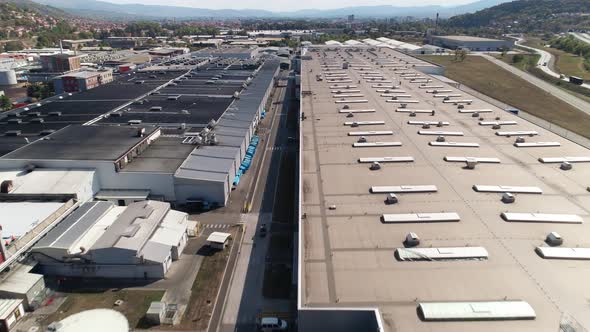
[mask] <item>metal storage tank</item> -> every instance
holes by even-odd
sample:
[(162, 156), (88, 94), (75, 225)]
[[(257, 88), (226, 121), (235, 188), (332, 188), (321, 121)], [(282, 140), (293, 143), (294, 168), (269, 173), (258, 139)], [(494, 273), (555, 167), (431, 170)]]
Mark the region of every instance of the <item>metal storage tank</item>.
[(54, 332), (78, 332), (82, 331), (87, 332), (103, 332), (107, 331), (112, 332), (129, 332), (129, 324), (125, 316), (119, 312), (111, 309), (90, 309), (70, 316), (58, 322), (53, 322), (48, 326), (47, 331)]
[(15, 85), (17, 84), (17, 80), (16, 75), (14, 70), (0, 70), (0, 85)]

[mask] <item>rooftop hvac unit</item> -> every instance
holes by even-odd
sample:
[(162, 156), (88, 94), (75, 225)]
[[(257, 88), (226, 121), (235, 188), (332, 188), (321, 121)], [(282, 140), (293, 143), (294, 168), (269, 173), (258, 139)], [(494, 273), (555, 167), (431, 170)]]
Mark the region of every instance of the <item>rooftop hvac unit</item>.
[(186, 128), (186, 123), (182, 123), (181, 122), (180, 127), (181, 130), (185, 130)]
[(548, 245), (553, 246), (559, 246), (563, 244), (563, 238), (556, 232), (552, 232), (548, 234), (545, 241)]
[(463, 104), (459, 104), (458, 107), (458, 109), (464, 109), (464, 105)]
[(217, 137), (215, 133), (211, 133), (208, 138), (208, 143), (211, 145), (215, 145), (219, 144), (219, 142)]
[(238, 91), (235, 91), (233, 95), (233, 98), (238, 99), (239, 99), (240, 95)]
[(436, 140), (438, 142), (445, 142), (445, 140), (446, 140), (444, 136), (438, 136)]
[(492, 130), (497, 130), (501, 129), (501, 125), (499, 124), (495, 124), (492, 126)]
[(208, 127), (212, 129), (216, 127), (217, 123), (217, 121), (213, 119), (211, 119), (208, 124)]
[[(416, 117), (416, 112), (412, 112), (408, 115), (411, 117)], [(402, 104), (402, 106), (404, 105), (406, 104)], [(402, 108), (404, 108), (403, 106)]]
[(562, 170), (571, 170), (573, 166), (572, 165), (570, 162), (564, 161), (566, 162), (561, 163), (560, 168)]
[(507, 204), (514, 203), (515, 201), (515, 195), (511, 193), (507, 192), (502, 194), (502, 202)]
[(398, 199), (396, 195), (393, 193), (389, 193), (386, 198), (385, 203), (389, 205), (398, 203)]
[(376, 161), (372, 163), (370, 167), (370, 170), (380, 170), (381, 168), (380, 164), (378, 164), (380, 163)]
[(419, 245), (420, 244), (420, 240), (417, 234), (412, 232), (411, 232), (407, 234), (406, 237), (404, 241), (404, 245), (408, 247), (414, 247)]
[(475, 168), (478, 163), (477, 159), (468, 157), (466, 160), (466, 169), (475, 169)]
[(425, 129), (430, 129), (430, 124), (428, 123), (426, 123), (422, 125), (422, 128)]
[(145, 133), (145, 128), (139, 128), (137, 132), (137, 137), (144, 137)]
[(130, 120), (128, 121), (128, 125), (140, 125), (142, 122), (142, 120), (136, 119), (134, 120)]
[(159, 106), (153, 106), (148, 110), (153, 111), (162, 111), (163, 109), (163, 107)]
[(366, 137), (362, 136), (358, 139), (358, 143), (366, 143), (367, 141)]
[(518, 143), (523, 143), (525, 142), (525, 138), (522, 136), (518, 136), (520, 137), (517, 137), (515, 142)]
[(473, 113), (472, 112), (472, 117), (475, 117), (473, 118), (478, 117), (481, 115), (477, 112)]
[(187, 115), (191, 113), (187, 110), (181, 110), (180, 113), (183, 114)]

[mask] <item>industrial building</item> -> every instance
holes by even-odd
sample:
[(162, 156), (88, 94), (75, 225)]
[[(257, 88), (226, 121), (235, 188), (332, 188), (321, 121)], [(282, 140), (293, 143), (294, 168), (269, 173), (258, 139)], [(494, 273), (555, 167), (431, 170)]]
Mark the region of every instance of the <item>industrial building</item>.
[(473, 51), (496, 51), (509, 50), (514, 48), (514, 40), (502, 40), (485, 38), (470, 36), (430, 36), (431, 40), (430, 43), (437, 46), (452, 49), (463, 49)]
[(170, 209), (170, 203), (154, 201), (142, 201), (133, 203), (125, 207), (120, 207), (110, 202), (95, 201), (84, 203), (37, 242), (31, 250), (32, 257), (40, 264), (40, 270), (45, 275), (81, 277), (121, 278), (134, 278), (157, 279), (163, 278), (173, 262), (178, 259), (187, 241), (187, 229), (188, 225), (187, 214)]
[(243, 160), (273, 86), (280, 62), (276, 57), (248, 60), (228, 57), (202, 58), (200, 53), (193, 58), (185, 56), (184, 60), (173, 60), (83, 92), (71, 95), (65, 94), (0, 115), (0, 170), (21, 170), (31, 164), (41, 169), (83, 169), (96, 173), (90, 184), (91, 196), (106, 191), (113, 193), (110, 199), (126, 201), (129, 190), (147, 193), (144, 198), (154, 197), (178, 204), (188, 204), (205, 201), (216, 207), (225, 205), (231, 192), (234, 177), (242, 172), (240, 165)]
[(421, 60), (386, 47), (348, 49), (314, 45), (302, 56), (301, 97), (301, 121), (299, 173), (300, 212), (298, 240), (298, 331), (532, 331), (579, 330), (590, 325), (589, 289), (585, 285), (589, 256), (590, 216), (590, 150), (471, 95), (419, 70)]
[(65, 92), (82, 92), (113, 81), (113, 71), (109, 69), (105, 69), (103, 70), (98, 70), (94, 71), (88, 70), (80, 71), (59, 76), (53, 79), (54, 90), (56, 94), (61, 94)]
[(64, 53), (65, 54), (42, 55), (40, 58), (41, 63), (43, 72), (68, 72), (80, 69), (81, 57), (82, 56), (78, 56)]

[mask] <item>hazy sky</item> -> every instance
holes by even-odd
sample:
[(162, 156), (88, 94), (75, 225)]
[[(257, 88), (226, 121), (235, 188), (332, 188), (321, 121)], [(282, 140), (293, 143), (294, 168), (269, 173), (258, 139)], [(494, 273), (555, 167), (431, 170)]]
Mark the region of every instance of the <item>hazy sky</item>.
[(268, 0), (217, 0), (213, 1), (195, 0), (102, 0), (114, 3), (137, 3), (148, 4), (171, 5), (203, 8), (222, 9), (241, 9), (245, 8), (252, 9), (263, 9), (275, 11), (288, 11), (292, 10), (318, 8), (316, 9), (338, 8), (352, 6), (377, 5), (411, 6), (434, 5), (457, 5), (471, 3), (477, 0), (376, 0), (370, 1), (348, 0)]

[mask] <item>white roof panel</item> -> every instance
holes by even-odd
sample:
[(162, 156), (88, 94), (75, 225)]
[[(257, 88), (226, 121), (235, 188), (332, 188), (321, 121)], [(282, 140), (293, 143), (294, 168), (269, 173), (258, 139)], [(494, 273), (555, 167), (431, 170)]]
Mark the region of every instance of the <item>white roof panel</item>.
[(536, 131), (509, 131), (501, 132), (503, 131), (500, 131), (496, 132), (497, 137), (498, 136), (522, 136), (520, 135), (527, 136), (532, 136), (540, 134)]
[(509, 222), (526, 222), (549, 223), (568, 223), (579, 224), (583, 223), (582, 217), (572, 214), (557, 214), (535, 213), (516, 213), (504, 212), (500, 215), (503, 219)]
[(444, 160), (448, 162), (466, 162), (469, 160), (473, 160), (479, 163), (501, 163), (500, 159), (491, 157), (458, 157), (446, 156), (445, 155)]
[(489, 302), (441, 302), (419, 303), (419, 309), (426, 321), (465, 320), (477, 320), (530, 319), (536, 318), (536, 314), (533, 308), (525, 301), (493, 301)]
[(337, 104), (354, 103), (368, 103), (368, 100), (364, 99), (351, 99), (347, 100), (338, 100), (334, 102)]
[(495, 185), (473, 185), (473, 189), (478, 192), (491, 192), (504, 193), (506, 192), (515, 193), (542, 194), (544, 192), (541, 188), (530, 186), (517, 186)]
[(387, 147), (402, 146), (402, 142), (368, 142), (364, 143), (357, 142), (353, 143), (353, 147)]
[(383, 223), (408, 223), (435, 222), (456, 222), (460, 221), (460, 216), (456, 213), (453, 212), (449, 213), (420, 213), (398, 214), (383, 214)]
[(429, 109), (411, 109), (400, 108), (396, 109), (396, 112), (403, 113), (431, 113), (435, 110)]
[(494, 111), (490, 109), (462, 109), (457, 112), (462, 113), (491, 113)]
[(537, 247), (536, 251), (542, 258), (551, 259), (569, 259), (590, 260), (590, 248), (583, 248), (551, 247)]
[(412, 125), (422, 125), (426, 124), (431, 125), (438, 125), (439, 123), (443, 125), (443, 126), (447, 126), (451, 124), (450, 123), (446, 121), (408, 121), (407, 124)]
[(488, 253), (486, 249), (482, 247), (445, 247), (443, 248), (397, 248), (395, 252), (398, 259), (402, 261), (430, 260), (443, 260), (466, 259), (488, 259)]
[(418, 193), (437, 192), (437, 187), (434, 185), (401, 185), (397, 186), (374, 186), (370, 188), (370, 193)]
[(558, 142), (525, 142), (523, 143), (515, 143), (514, 146), (519, 147), (558, 147), (562, 145)]
[(369, 136), (388, 135), (393, 135), (393, 131), (358, 131), (354, 132), (350, 132), (349, 131), (348, 136)]
[(386, 100), (386, 102), (391, 103), (419, 103), (419, 101), (417, 100), (403, 99), (399, 99), (401, 100)]
[(231, 235), (230, 233), (216, 232), (212, 232), (207, 239), (208, 242), (219, 243), (225, 243), (227, 240)]
[(464, 133), (462, 132), (446, 131), (434, 131), (424, 130), (420, 130), (419, 129), (418, 134), (423, 135), (432, 135), (441, 136), (439, 135), (446, 136), (464, 136)]
[(571, 163), (584, 162), (590, 162), (590, 157), (553, 157), (555, 158), (547, 157), (542, 157), (538, 159), (540, 160), (539, 161), (543, 163), (558, 163), (567, 162)]
[(373, 113), (377, 111), (374, 109), (359, 109), (355, 110), (349, 109), (343, 109), (339, 110), (339, 113)]
[(378, 120), (380, 121), (350, 121), (344, 122), (344, 125), (347, 126), (352, 126), (355, 122), (358, 126), (371, 125), (384, 125), (386, 121), (382, 121)]
[(438, 142), (434, 141), (429, 143), (430, 146), (449, 147), (470, 147), (475, 148), (479, 147), (479, 143), (459, 142)]
[(382, 162), (386, 163), (387, 162), (413, 162), (415, 158), (408, 156), (400, 156), (402, 157), (396, 156), (398, 157), (378, 157), (360, 158), (358, 159), (359, 163), (365, 163)]

